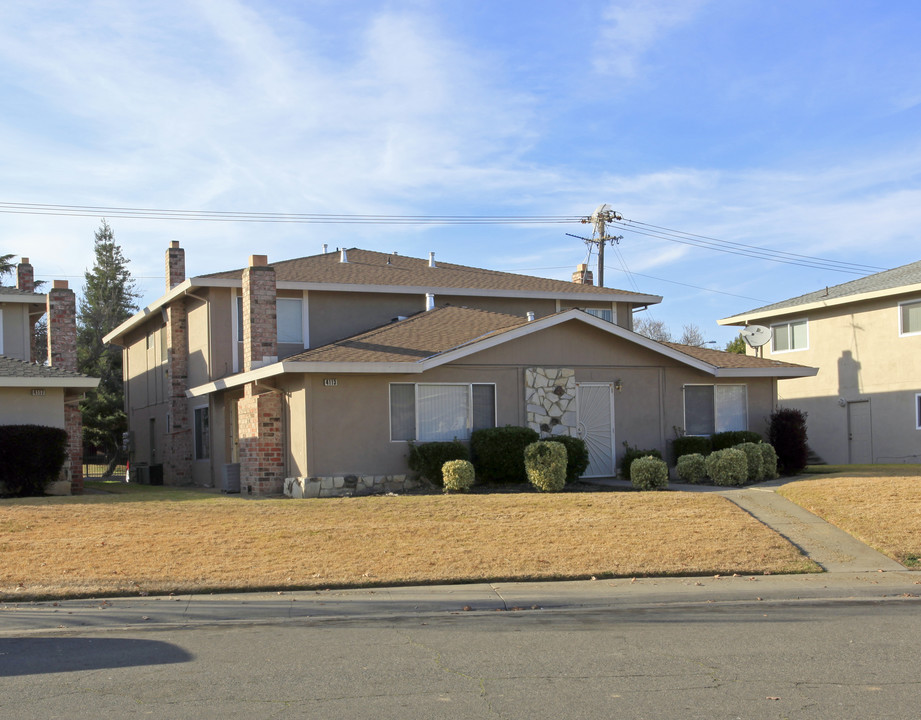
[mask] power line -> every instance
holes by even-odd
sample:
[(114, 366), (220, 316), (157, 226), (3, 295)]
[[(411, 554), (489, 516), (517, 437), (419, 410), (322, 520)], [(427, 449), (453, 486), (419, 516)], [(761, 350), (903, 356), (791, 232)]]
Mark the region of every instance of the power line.
[(95, 217), (101, 216), (140, 219), (221, 222), (328, 224), (463, 225), (500, 224), (572, 224), (580, 222), (582, 216), (564, 216), (542, 215), (537, 216), (449, 215), (385, 215), (361, 214), (285, 213), (222, 211), (182, 210), (148, 208), (64, 205), (33, 203), (0, 202), (0, 213), (14, 214)]
[(805, 267), (861, 275), (881, 271), (887, 268), (834, 260), (774, 250), (684, 232), (631, 220), (625, 219), (616, 223), (623, 230), (632, 233), (740, 256)]
[[(97, 217), (101, 216), (136, 219), (208, 222), (379, 225), (467, 225), (544, 225), (586, 223), (591, 221), (591, 217), (571, 215), (418, 215), (350, 214), (316, 213), (282, 213), (227, 211), (179, 210), (175, 209), (30, 203), (0, 201), (0, 214), (49, 215), (79, 217)], [(626, 232), (744, 257), (809, 268), (860, 275), (881, 271), (885, 268), (788, 252), (705, 236), (629, 219), (614, 213), (610, 222)]]

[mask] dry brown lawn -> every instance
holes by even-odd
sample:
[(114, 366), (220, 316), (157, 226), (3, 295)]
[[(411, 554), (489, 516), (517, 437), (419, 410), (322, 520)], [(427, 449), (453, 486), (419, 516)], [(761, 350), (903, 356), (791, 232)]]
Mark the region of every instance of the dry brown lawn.
[[(812, 512), (909, 568), (921, 568), (921, 471), (903, 465), (889, 470), (859, 468), (788, 483), (777, 490), (780, 494)], [(893, 473), (880, 477), (881, 472)]]
[(278, 589), (652, 575), (739, 574), (814, 572), (819, 569), (788, 542), (721, 497), (699, 493), (599, 493), (388, 496), (321, 500), (253, 500), (166, 489), (143, 488), (126, 495), (0, 500), (0, 600), (248, 589)]

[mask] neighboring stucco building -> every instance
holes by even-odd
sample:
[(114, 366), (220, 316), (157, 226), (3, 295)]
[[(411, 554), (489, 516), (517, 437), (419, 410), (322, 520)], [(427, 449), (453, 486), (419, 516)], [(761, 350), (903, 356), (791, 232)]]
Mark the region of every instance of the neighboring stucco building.
[[(48, 295), (34, 292), (34, 270), (26, 257), (17, 265), (17, 287), (0, 287), (0, 425), (32, 424), (63, 428), (68, 432), (68, 461), (63, 469), (73, 491), (82, 491), (82, 421), (78, 404), (85, 392), (96, 387), (100, 380), (77, 373), (75, 296), (66, 281), (55, 281)], [(35, 323), (46, 313), (48, 317), (48, 362), (33, 362), (32, 343)]]
[(702, 433), (725, 429), (763, 429), (774, 404), (777, 378), (806, 376), (815, 370), (785, 363), (653, 341), (632, 332), (632, 313), (662, 298), (592, 285), (590, 273), (581, 265), (570, 282), (545, 279), (354, 249), (268, 264), (265, 256), (252, 256), (248, 268), (184, 279), (182, 251), (175, 242), (167, 254), (168, 293), (105, 337), (124, 347), (128, 416), (135, 439), (135, 463), (161, 464), (166, 483), (220, 484), (225, 465), (239, 463), (243, 493), (279, 493), (285, 480), (295, 494), (334, 494), (406, 487), (408, 442), (466, 438), (477, 427), (528, 425), (548, 436), (583, 435), (590, 449), (589, 475), (613, 476), (623, 443), (665, 450), (676, 429), (692, 425)]
[(763, 357), (806, 364), (820, 369), (816, 377), (779, 384), (779, 404), (806, 411), (810, 447), (828, 463), (916, 463), (921, 461), (921, 262), (917, 262), (719, 320), (720, 325), (763, 325), (772, 329), (771, 341), (762, 347)]

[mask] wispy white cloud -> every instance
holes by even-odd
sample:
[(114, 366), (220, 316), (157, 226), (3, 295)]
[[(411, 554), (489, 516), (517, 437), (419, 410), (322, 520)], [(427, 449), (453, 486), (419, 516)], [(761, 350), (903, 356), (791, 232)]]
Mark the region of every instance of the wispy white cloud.
[(709, 0), (612, 0), (602, 12), (602, 20), (594, 50), (594, 65), (598, 72), (629, 78), (635, 77), (638, 73), (638, 67), (647, 52), (668, 36), (670, 32), (693, 19), (699, 10)]

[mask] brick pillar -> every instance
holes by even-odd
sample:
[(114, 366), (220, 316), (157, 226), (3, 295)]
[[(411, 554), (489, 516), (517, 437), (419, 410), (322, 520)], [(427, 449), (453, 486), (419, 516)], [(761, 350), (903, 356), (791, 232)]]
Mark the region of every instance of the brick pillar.
[(572, 282), (578, 284), (593, 285), (593, 272), (589, 270), (587, 264), (583, 263), (578, 265), (576, 270), (572, 275)]
[(242, 285), (244, 372), (263, 366), (265, 357), (277, 357), (276, 278), (274, 268), (268, 266), (266, 256), (255, 255), (250, 257), (249, 266), (243, 272)]
[(166, 288), (167, 292), (185, 280), (185, 254), (178, 241), (172, 241), (166, 253), (166, 266), (165, 270)]
[(285, 475), (283, 414), (281, 394), (275, 391), (255, 395), (250, 384), (245, 396), (238, 400), (238, 420), (241, 491), (243, 495), (260, 496), (282, 494)]
[(188, 324), (187, 313), (183, 298), (177, 298), (166, 308), (167, 316), (166, 326), (168, 341), (168, 384), (169, 426), (163, 441), (164, 483), (168, 485), (186, 485), (192, 483), (192, 450), (193, 438), (187, 399), (185, 393), (188, 388)]
[(34, 271), (33, 267), (29, 262), (29, 258), (23, 257), (17, 267), (17, 288), (30, 293), (34, 292)]
[[(46, 300), (46, 309), (48, 320), (48, 359), (51, 366), (72, 372), (77, 372), (76, 310), (75, 295), (68, 287), (68, 282), (63, 280), (55, 280)], [(65, 429), (68, 436), (66, 469), (68, 464), (71, 481), (71, 493), (80, 494), (83, 489), (82, 461), (83, 457), (82, 438), (82, 418), (77, 401), (65, 403)]]

